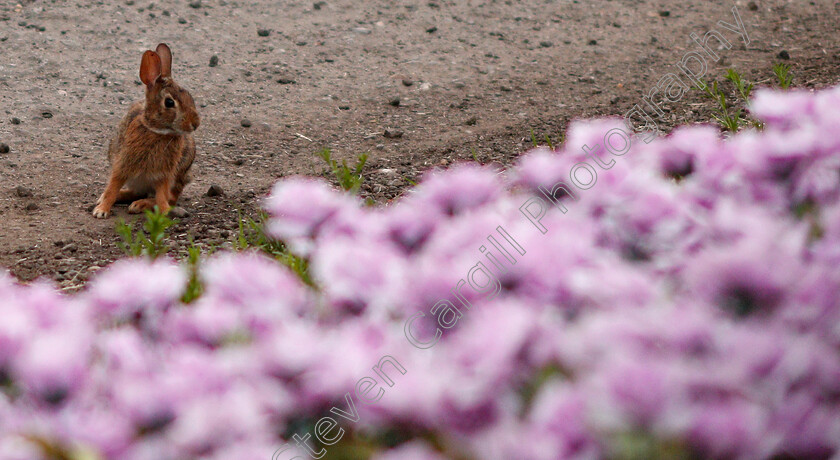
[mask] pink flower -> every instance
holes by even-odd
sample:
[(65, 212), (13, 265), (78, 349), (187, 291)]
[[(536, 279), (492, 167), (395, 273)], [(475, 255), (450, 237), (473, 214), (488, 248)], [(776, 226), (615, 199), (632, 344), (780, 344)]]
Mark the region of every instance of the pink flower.
[(142, 319), (153, 324), (157, 322), (168, 308), (178, 303), (187, 283), (186, 274), (182, 268), (165, 259), (161, 259), (153, 262), (146, 259), (135, 258), (118, 261), (93, 280), (86, 294), (86, 300), (94, 306), (96, 313), (106, 320), (123, 322)]
[(27, 391), (40, 400), (51, 405), (60, 405), (70, 398), (85, 384), (88, 377), (88, 367), (92, 357), (90, 330), (52, 330), (32, 337), (14, 361), (13, 367), (14, 373)]
[(419, 441), (409, 442), (396, 448), (383, 452), (372, 457), (373, 460), (443, 460), (446, 458), (434, 450), (424, 443)]
[(265, 205), (267, 209), (273, 218), (270, 222), (268, 228), (271, 235), (290, 244), (296, 252), (302, 255), (307, 255), (311, 249), (311, 240), (317, 237), (323, 225), (344, 209), (348, 209), (359, 206), (358, 202), (348, 195), (334, 191), (328, 184), (323, 181), (296, 177), (280, 181), (274, 187)]
[(267, 257), (254, 253), (225, 253), (213, 257), (203, 265), (200, 274), (205, 290), (200, 302), (219, 302), (218, 311), (234, 306), (242, 315), (247, 327), (254, 332), (262, 332), (284, 318), (305, 313), (311, 295), (300, 279), (287, 268)]
[(437, 213), (443, 216), (452, 216), (487, 205), (497, 199), (501, 192), (501, 188), (497, 173), (487, 168), (482, 168), (469, 164), (455, 166), (445, 172), (436, 172), (428, 173), (421, 184), (417, 187), (416, 192), (407, 199), (413, 206), (421, 206), (429, 211)]

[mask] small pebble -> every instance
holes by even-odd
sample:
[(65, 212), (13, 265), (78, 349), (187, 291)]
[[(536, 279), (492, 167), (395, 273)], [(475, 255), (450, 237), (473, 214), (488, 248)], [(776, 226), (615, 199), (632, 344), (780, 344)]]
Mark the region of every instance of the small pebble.
[(407, 87), (409, 87), (413, 85), (414, 83), (412, 80), (408, 79), (403, 79), (402, 82), (403, 85)]
[(33, 196), (33, 194), (32, 190), (24, 186), (17, 186), (15, 190), (15, 194), (19, 197), (29, 197)]
[(176, 218), (185, 218), (190, 216), (189, 212), (184, 209), (185, 208), (178, 206), (177, 206), (170, 208), (169, 215)]
[(476, 125), (478, 120), (476, 116), (472, 116), (463, 123), (467, 126), (472, 126)]
[(360, 27), (358, 27), (353, 29), (353, 32), (358, 34), (365, 35), (370, 34), (371, 32), (371, 30), (366, 28)]
[(403, 132), (398, 130), (386, 129), (383, 134), (385, 138), (394, 139), (402, 138), (404, 133)]
[(210, 67), (215, 67), (217, 66), (219, 62), (219, 58), (217, 55), (213, 55), (210, 59), (209, 64)]
[(789, 60), (791, 58), (789, 52), (786, 50), (782, 50), (782, 51), (778, 53), (778, 58), (785, 60)]
[(221, 186), (214, 184), (215, 185), (211, 185), (206, 193), (207, 197), (213, 197), (220, 196), (224, 194), (224, 192)]
[(27, 204), (25, 209), (28, 211), (34, 211), (39, 209), (39, 206), (35, 203), (31, 203)]
[(277, 83), (285, 85), (290, 84), (294, 84), (295, 82), (295, 80), (291, 78), (287, 77), (282, 77), (277, 80)]
[(597, 40), (593, 40), (595, 39), (588, 41), (588, 45), (593, 46), (597, 45)]
[(325, 6), (328, 4), (324, 1), (318, 1), (313, 3), (313, 9), (316, 10), (320, 10)]
[(553, 46), (553, 43), (549, 41), (540, 41), (540, 46), (544, 48), (549, 48)]
[(178, 21), (179, 24), (187, 24), (187, 20), (184, 18), (179, 18)]
[(15, 117), (14, 117), (10, 120), (13, 125), (17, 125), (21, 124), (21, 120), (19, 118)]
[(4, 143), (0, 143), (0, 154), (10, 153), (10, 147), (9, 145)]
[(427, 29), (426, 32), (430, 34), (434, 33), (439, 29), (435, 26), (434, 26)]
[(242, 127), (243, 127), (247, 128), (252, 126), (252, 122), (248, 119), (242, 119), (240, 123)]
[(669, 17), (670, 15), (670, 11), (664, 10), (660, 11), (659, 12), (659, 16), (662, 17)]
[(401, 99), (399, 96), (395, 96), (389, 100), (389, 104), (395, 107), (399, 107), (401, 103)]
[(189, 5), (190, 7), (196, 9), (200, 8), (202, 5), (202, 4), (200, 0), (194, 0), (189, 3)]
[(271, 31), (272, 30), (266, 29), (258, 29), (257, 32), (258, 36), (262, 37), (266, 37), (270, 35)]
[(748, 4), (748, 10), (752, 11), (756, 11), (758, 10), (758, 6), (755, 1), (750, 1)]

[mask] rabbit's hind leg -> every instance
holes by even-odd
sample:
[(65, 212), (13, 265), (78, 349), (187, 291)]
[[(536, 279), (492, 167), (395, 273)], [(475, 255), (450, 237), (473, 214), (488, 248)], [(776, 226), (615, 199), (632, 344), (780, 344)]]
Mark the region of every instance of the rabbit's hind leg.
[(132, 214), (136, 214), (144, 212), (146, 210), (152, 210), (156, 203), (154, 198), (145, 198), (134, 201), (129, 205), (128, 209), (128, 213)]
[(117, 196), (116, 203), (130, 203), (148, 196), (148, 193), (143, 193), (137, 192), (127, 187), (123, 187), (119, 192)]

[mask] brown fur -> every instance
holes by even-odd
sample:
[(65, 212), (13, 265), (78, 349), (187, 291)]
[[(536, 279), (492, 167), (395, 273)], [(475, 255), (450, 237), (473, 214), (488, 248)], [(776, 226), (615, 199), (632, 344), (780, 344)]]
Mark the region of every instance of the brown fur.
[[(166, 44), (160, 44), (155, 52), (147, 51), (143, 56), (140, 73), (141, 80), (146, 84), (146, 99), (133, 104), (120, 124), (116, 135), (109, 144), (108, 157), (111, 167), (111, 174), (105, 190), (97, 202), (93, 215), (98, 218), (107, 218), (114, 203), (131, 201), (129, 212), (138, 212), (158, 206), (161, 211), (167, 212), (177, 201), (190, 179), (189, 171), (195, 157), (195, 143), (191, 132), (199, 126), (200, 121), (191, 95), (171, 79), (171, 52)], [(164, 102), (168, 97), (175, 101), (175, 107), (166, 108)]]

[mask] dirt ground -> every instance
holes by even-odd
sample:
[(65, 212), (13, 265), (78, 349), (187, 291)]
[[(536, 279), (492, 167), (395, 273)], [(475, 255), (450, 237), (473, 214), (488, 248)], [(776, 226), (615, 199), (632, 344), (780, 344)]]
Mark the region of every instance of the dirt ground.
[[(173, 47), (175, 79), (193, 93), (202, 118), (194, 176), (180, 203), (188, 213), (175, 228), (172, 244), (177, 253), (192, 237), (202, 245), (223, 246), (237, 236), (237, 214), (253, 215), (277, 178), (298, 174), (327, 176), (323, 161), (314, 154), (327, 146), (339, 160), (370, 151), (362, 195), (381, 203), (398, 196), (426, 170), (476, 158), (483, 163), (509, 164), (531, 145), (531, 131), (558, 141), (572, 118), (625, 114), (689, 50), (697, 49), (689, 34), (703, 35), (720, 20), (733, 23), (732, 7), (736, 4), (752, 41), (747, 48), (736, 34), (720, 29), (734, 45), (708, 74), (719, 76), (730, 66), (758, 84), (770, 84), (772, 65), (789, 57), (796, 86), (818, 88), (836, 83), (840, 74), (840, 2), (789, 0), (672, 2), (643, 0), (475, 0), (387, 1), (383, 0), (269, 1), (181, 0), (174, 4), (144, 0), (96, 1), (0, 1), (0, 143), (9, 145), (9, 153), (0, 145), (0, 264), (23, 281), (45, 276), (67, 290), (76, 290), (99, 268), (120, 257), (114, 226), (118, 217), (127, 215), (123, 206), (108, 220), (95, 220), (89, 212), (109, 173), (105, 153), (109, 137), (130, 103), (144, 95), (138, 76), (141, 53), (163, 41)], [(664, 127), (710, 120), (711, 106), (697, 91), (671, 107)], [(220, 185), (225, 194), (213, 197), (205, 194), (211, 185)]]

